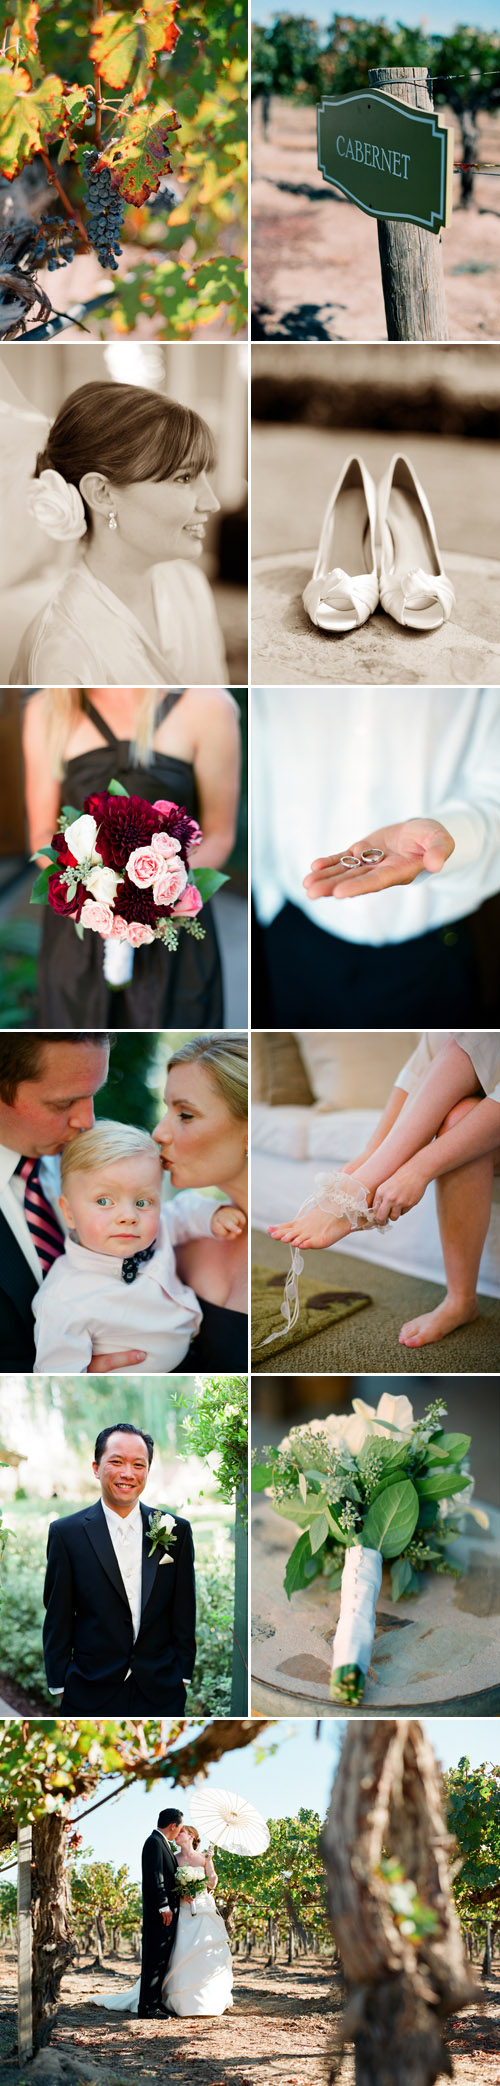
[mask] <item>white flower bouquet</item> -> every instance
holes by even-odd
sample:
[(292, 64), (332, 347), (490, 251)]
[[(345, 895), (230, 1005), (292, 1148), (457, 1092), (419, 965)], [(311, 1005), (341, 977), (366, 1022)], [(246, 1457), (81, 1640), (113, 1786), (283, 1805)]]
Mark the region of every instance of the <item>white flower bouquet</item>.
[[(197, 1867), (192, 1867), (186, 1864), (180, 1864), (177, 1869), (174, 1884), (174, 1889), (179, 1898), (193, 1901), (196, 1897), (205, 1893), (207, 1888), (205, 1874)], [(196, 1905), (192, 1901), (191, 1906), (192, 1916), (196, 1916)]]
[(253, 1466), (253, 1490), (271, 1490), (274, 1509), (302, 1529), (288, 1561), (284, 1583), (288, 1598), (323, 1572), (332, 1588), (341, 1588), (340, 1612), (333, 1647), (331, 1698), (352, 1707), (360, 1704), (370, 1663), (384, 1560), (390, 1563), (393, 1601), (418, 1593), (425, 1570), (459, 1576), (460, 1570), (449, 1558), (448, 1545), (460, 1534), (464, 1513), (471, 1513), (482, 1527), (488, 1527), (487, 1515), (471, 1505), (474, 1486), (467, 1460), (471, 1437), (442, 1429), (447, 1406), (439, 1399), (427, 1407), (423, 1420), (415, 1420), (409, 1398), (383, 1393), (376, 1409), (355, 1396), (352, 1415), (334, 1415), (293, 1428), (278, 1450), (264, 1451), (267, 1461)]

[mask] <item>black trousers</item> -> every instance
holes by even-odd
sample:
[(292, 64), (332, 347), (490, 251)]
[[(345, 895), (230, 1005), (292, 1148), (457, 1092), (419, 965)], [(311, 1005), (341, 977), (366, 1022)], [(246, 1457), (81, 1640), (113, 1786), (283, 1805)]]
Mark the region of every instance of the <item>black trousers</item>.
[(252, 939), (252, 988), (251, 1021), (253, 1027), (304, 1028), (449, 1028), (461, 1025), (478, 1028), (500, 1017), (500, 983), (498, 963), (500, 900), (494, 898), (479, 913), (405, 942), (377, 947), (349, 943), (317, 927), (295, 906), (287, 902), (270, 926), (264, 929), (254, 920)]
[(139, 2001), (139, 2016), (159, 2007), (162, 2002), (162, 1987), (175, 1937), (178, 1913), (176, 1908), (173, 1921), (166, 1927), (156, 1906), (144, 1908), (142, 1937), (141, 1982)]

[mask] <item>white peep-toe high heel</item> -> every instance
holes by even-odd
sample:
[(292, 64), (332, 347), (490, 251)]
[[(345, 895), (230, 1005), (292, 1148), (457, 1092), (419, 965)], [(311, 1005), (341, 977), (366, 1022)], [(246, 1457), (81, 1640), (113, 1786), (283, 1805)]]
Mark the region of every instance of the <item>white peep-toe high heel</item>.
[(324, 518), (313, 575), (303, 594), (303, 603), (313, 623), (331, 634), (343, 634), (358, 628), (370, 617), (377, 605), (379, 594), (375, 547), (376, 491), (374, 483), (361, 458), (353, 455), (346, 462), (332, 494)]
[(384, 610), (401, 625), (421, 631), (437, 629), (450, 617), (455, 601), (454, 589), (442, 566), (433, 516), (429, 503), (410, 462), (402, 453), (394, 456), (378, 487), (379, 532), (381, 540), (380, 597)]

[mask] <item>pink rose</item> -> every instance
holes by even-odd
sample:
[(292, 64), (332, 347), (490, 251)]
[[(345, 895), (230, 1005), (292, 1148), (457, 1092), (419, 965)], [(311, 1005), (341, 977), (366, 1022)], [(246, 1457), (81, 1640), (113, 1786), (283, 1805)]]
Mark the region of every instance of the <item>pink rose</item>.
[(126, 873), (132, 882), (141, 888), (150, 887), (154, 882), (156, 876), (163, 865), (163, 858), (156, 847), (143, 845), (133, 850), (128, 859), (126, 866)]
[(121, 940), (128, 938), (128, 922), (118, 915), (114, 915), (112, 927), (111, 931), (112, 937)]
[(172, 800), (155, 800), (152, 808), (160, 811), (163, 815), (167, 816), (170, 812), (178, 810), (178, 805)]
[(189, 846), (192, 847), (199, 846), (203, 839), (203, 833), (197, 821), (193, 820), (191, 822), (191, 829), (189, 837)]
[(153, 942), (155, 937), (151, 928), (145, 924), (138, 921), (132, 921), (127, 928), (127, 939), (132, 948), (136, 948)]
[(173, 905), (183, 890), (187, 882), (187, 872), (182, 860), (177, 859), (170, 861), (163, 859), (153, 885), (153, 897), (156, 905)]
[(153, 833), (151, 845), (154, 849), (164, 857), (170, 857), (174, 854), (180, 852), (180, 841), (172, 836), (163, 832)]
[(203, 905), (203, 900), (199, 891), (196, 886), (192, 884), (188, 884), (181, 897), (175, 907), (175, 911), (176, 915), (188, 916), (193, 916), (199, 912)]
[(110, 907), (106, 903), (91, 899), (87, 899), (84, 903), (80, 916), (83, 926), (98, 932), (104, 937), (112, 934), (114, 923), (114, 917)]

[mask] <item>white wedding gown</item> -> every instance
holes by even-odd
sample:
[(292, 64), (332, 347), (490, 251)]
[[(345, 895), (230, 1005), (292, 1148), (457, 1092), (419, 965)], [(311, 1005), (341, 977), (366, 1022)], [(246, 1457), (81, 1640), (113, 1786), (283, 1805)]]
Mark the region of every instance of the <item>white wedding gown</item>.
[[(217, 1910), (212, 1893), (207, 1889), (196, 1897), (194, 1915), (189, 1905), (181, 1902), (175, 1943), (162, 1989), (163, 2002), (178, 2017), (219, 2016), (232, 2006), (232, 1960), (224, 1922)], [(93, 1996), (92, 2003), (112, 2011), (137, 2014), (140, 1988), (140, 1978), (128, 1991), (114, 1994), (104, 1999), (100, 1993)]]

